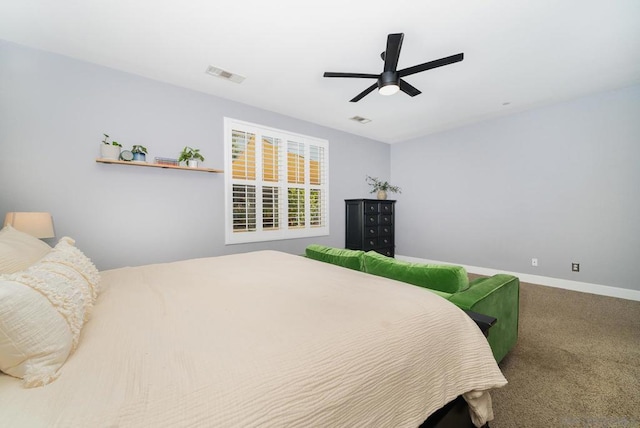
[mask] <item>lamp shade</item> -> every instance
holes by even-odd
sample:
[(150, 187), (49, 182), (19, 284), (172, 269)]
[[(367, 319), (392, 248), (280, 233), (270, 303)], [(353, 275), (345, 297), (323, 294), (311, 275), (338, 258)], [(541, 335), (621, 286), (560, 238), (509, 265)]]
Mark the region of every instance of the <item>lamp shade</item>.
[(38, 238), (51, 238), (55, 237), (53, 226), (52, 216), (46, 212), (8, 212), (5, 217), (4, 226), (10, 225), (17, 230), (27, 233)]

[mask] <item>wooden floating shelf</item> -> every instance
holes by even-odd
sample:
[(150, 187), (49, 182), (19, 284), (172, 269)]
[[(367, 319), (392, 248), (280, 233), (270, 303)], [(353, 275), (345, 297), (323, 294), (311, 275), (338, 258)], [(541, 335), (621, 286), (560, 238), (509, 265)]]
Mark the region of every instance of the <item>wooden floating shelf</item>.
[(223, 170), (199, 167), (197, 168), (182, 166), (177, 166), (135, 161), (126, 161), (109, 159), (99, 158), (95, 161), (99, 163), (112, 164), (116, 164), (136, 166), (147, 167), (161, 168), (168, 169), (176, 169), (192, 171), (196, 171), (214, 173), (223, 173)]

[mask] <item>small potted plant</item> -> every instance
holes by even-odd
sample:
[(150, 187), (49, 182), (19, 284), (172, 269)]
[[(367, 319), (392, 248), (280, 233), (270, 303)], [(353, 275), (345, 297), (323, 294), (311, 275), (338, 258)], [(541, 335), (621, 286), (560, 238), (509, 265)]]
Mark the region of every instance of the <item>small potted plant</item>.
[(101, 157), (105, 159), (109, 159), (118, 160), (120, 157), (120, 153), (122, 145), (115, 141), (109, 142), (109, 135), (103, 133), (104, 137), (101, 146)]
[(397, 193), (401, 193), (401, 189), (397, 186), (392, 185), (386, 181), (382, 181), (375, 177), (367, 176), (366, 180), (369, 185), (373, 187), (370, 193), (377, 193), (377, 199), (384, 200), (387, 198), (387, 192)]
[(148, 153), (146, 147), (145, 147), (141, 145), (133, 145), (131, 152), (133, 153), (133, 159), (134, 161), (138, 161), (145, 162), (146, 160), (146, 154)]
[(201, 150), (185, 146), (179, 156), (178, 161), (181, 162), (186, 162), (188, 167), (197, 168), (198, 166), (198, 161), (204, 161), (204, 157), (198, 152)]

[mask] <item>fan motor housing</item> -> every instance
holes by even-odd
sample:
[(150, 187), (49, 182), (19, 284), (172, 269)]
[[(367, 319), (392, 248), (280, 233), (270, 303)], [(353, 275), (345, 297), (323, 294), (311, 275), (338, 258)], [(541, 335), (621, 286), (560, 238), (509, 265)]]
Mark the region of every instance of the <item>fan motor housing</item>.
[(378, 88), (382, 88), (382, 87), (390, 85), (394, 85), (399, 86), (399, 76), (397, 71), (384, 71), (380, 76), (378, 80)]

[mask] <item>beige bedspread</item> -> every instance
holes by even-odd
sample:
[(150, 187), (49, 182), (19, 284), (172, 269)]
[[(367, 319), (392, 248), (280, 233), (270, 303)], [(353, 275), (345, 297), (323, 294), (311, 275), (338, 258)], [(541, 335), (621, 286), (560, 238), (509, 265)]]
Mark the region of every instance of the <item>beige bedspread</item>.
[[(70, 356), (57, 380), (42, 388), (24, 389), (19, 380), (0, 373), (0, 420), (4, 426), (29, 427), (417, 427), (428, 415), (460, 394), (500, 387), (506, 383), (481, 332), (462, 311), (434, 294), (414, 286), (275, 251), (263, 251), (250, 253), (103, 271), (103, 291), (84, 330), (77, 350)], [(466, 395), (476, 408), (479, 421), (491, 416), (491, 403), (487, 392)]]

